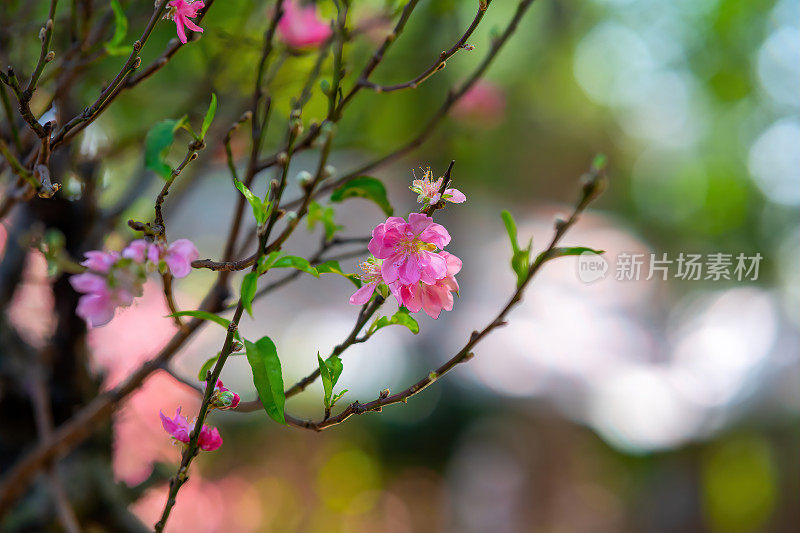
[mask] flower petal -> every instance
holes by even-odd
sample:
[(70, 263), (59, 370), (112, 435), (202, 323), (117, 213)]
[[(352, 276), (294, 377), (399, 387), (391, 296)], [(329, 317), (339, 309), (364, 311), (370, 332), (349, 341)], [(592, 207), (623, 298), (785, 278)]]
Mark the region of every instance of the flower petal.
[(377, 282), (372, 282), (364, 285), (360, 288), (350, 297), (349, 302), (354, 305), (362, 305), (368, 302), (375, 290), (377, 286)]
[(444, 190), (444, 196), (446, 200), (455, 203), (462, 203), (466, 201), (466, 197), (460, 190), (453, 188)]

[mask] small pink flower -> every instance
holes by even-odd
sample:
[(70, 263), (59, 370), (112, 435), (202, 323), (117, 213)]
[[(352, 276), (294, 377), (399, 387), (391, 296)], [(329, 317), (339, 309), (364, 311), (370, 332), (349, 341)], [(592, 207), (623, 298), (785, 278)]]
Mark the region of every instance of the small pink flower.
[(486, 81), (479, 81), (460, 99), (453, 110), (453, 114), (456, 118), (470, 120), (489, 126), (494, 126), (501, 122), (505, 113), (506, 104), (504, 92), (498, 86)]
[[(176, 441), (184, 444), (188, 444), (190, 440), (189, 436), (195, 425), (186, 418), (181, 415), (181, 408), (178, 407), (174, 418), (169, 418), (160, 411), (160, 416), (163, 429), (173, 437)], [(222, 439), (217, 429), (203, 425), (198, 439), (198, 446), (205, 451), (213, 451), (219, 448), (222, 443)]]
[(158, 267), (162, 259), (174, 277), (179, 278), (186, 277), (191, 271), (191, 263), (199, 257), (199, 253), (193, 243), (187, 239), (180, 239), (175, 241), (166, 248), (162, 243), (155, 243), (151, 244), (147, 251), (147, 259)]
[(316, 8), (313, 4), (306, 7), (299, 6), (297, 0), (289, 0), (283, 3), (283, 15), (278, 24), (278, 30), (283, 40), (292, 48), (303, 48), (319, 46), (331, 36), (331, 29), (328, 24), (319, 20), (317, 16)]
[(204, 8), (205, 4), (201, 1), (183, 0), (171, 0), (168, 4), (168, 8), (165, 17), (174, 21), (176, 25), (177, 35), (181, 43), (186, 44), (187, 40), (184, 26), (193, 31), (202, 33), (204, 30), (189, 19), (197, 16), (199, 10)]
[(440, 195), (439, 191), (442, 186), (443, 180), (443, 176), (433, 181), (433, 174), (429, 167), (424, 172), (422, 179), (415, 179), (410, 187), (410, 189), (418, 194), (417, 202), (426, 205), (432, 205), (437, 203), (441, 200), (457, 203), (462, 203), (466, 200), (466, 196), (456, 188), (448, 188)]
[(455, 276), (462, 268), (462, 261), (453, 255), (443, 251), (439, 254), (444, 257), (447, 264), (447, 275), (433, 284), (420, 283), (403, 286), (400, 291), (400, 297), (402, 304), (412, 312), (423, 310), (433, 319), (437, 319), (442, 309), (449, 311), (452, 310), (454, 301), (451, 292), (458, 293), (459, 289)]
[(121, 255), (124, 258), (128, 258), (140, 264), (145, 262), (147, 254), (147, 251), (149, 244), (146, 240), (142, 239), (132, 241), (122, 252)]
[(94, 251), (89, 251), (84, 254), (86, 258), (81, 264), (91, 270), (102, 273), (105, 273), (109, 271), (112, 265), (114, 265), (119, 258), (119, 254), (115, 252)]
[(106, 324), (113, 318), (116, 307), (129, 306), (133, 300), (133, 293), (121, 287), (114, 288), (110, 287), (108, 277), (90, 272), (80, 274), (71, 276), (69, 281), (75, 290), (84, 294), (79, 299), (76, 314), (85, 320), (90, 327), (98, 327)]
[(433, 222), (432, 217), (419, 213), (410, 213), (407, 223), (402, 217), (389, 217), (386, 222), (377, 226), (373, 231), (371, 240), (368, 245), (368, 249), (376, 258), (384, 260), (381, 267), (382, 280), (388, 285), (398, 281), (404, 285), (414, 284), (420, 281), (432, 284), (446, 275), (447, 267), (444, 258), (434, 252), (438, 248), (442, 248), (450, 242), (451, 237), (444, 227)]
[(240, 401), (240, 396), (236, 393), (226, 388), (221, 380), (217, 380), (211, 402), (212, 406), (220, 410), (233, 409), (239, 405)]

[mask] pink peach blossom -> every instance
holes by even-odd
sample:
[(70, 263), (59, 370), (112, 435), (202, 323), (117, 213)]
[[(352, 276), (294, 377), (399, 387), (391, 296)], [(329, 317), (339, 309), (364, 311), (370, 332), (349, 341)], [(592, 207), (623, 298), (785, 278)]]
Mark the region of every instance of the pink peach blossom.
[(433, 181), (433, 174), (429, 167), (424, 172), (422, 179), (414, 179), (410, 189), (418, 194), (417, 202), (426, 205), (432, 205), (437, 203), (441, 200), (457, 203), (462, 203), (466, 201), (466, 197), (460, 190), (453, 188), (444, 189), (443, 194), (439, 194), (444, 178), (443, 176)]
[(278, 30), (282, 39), (292, 48), (303, 48), (319, 46), (331, 36), (332, 31), (328, 24), (318, 19), (316, 8), (313, 4), (303, 7), (295, 0), (290, 0), (283, 3), (283, 15), (278, 24)]
[[(173, 437), (176, 441), (184, 444), (188, 444), (190, 440), (190, 434), (194, 428), (194, 424), (190, 422), (187, 418), (181, 415), (181, 409), (179, 406), (173, 419), (159, 412), (163, 429)], [(213, 451), (219, 448), (222, 443), (222, 439), (217, 429), (203, 425), (198, 440), (198, 444), (199, 448), (205, 451)]]
[(165, 17), (174, 21), (176, 25), (177, 35), (181, 43), (186, 44), (187, 38), (184, 26), (193, 31), (202, 33), (204, 30), (189, 19), (197, 16), (199, 10), (204, 8), (205, 4), (201, 1), (183, 0), (171, 0), (168, 4), (168, 8)]
[(113, 288), (109, 286), (108, 278), (91, 272), (70, 276), (70, 283), (77, 292), (85, 293), (79, 298), (76, 314), (88, 322), (90, 327), (98, 327), (106, 324), (113, 318), (116, 307), (130, 306), (134, 297), (132, 292), (122, 287)]
[(420, 283), (403, 286), (400, 291), (400, 296), (403, 304), (412, 312), (423, 310), (433, 319), (437, 319), (442, 309), (449, 311), (452, 310), (454, 301), (451, 292), (458, 292), (460, 288), (454, 276), (462, 269), (462, 260), (447, 252), (443, 251), (438, 254), (443, 256), (447, 265), (447, 275), (433, 284)]
[(102, 273), (106, 273), (116, 262), (119, 258), (119, 254), (115, 252), (108, 252), (93, 250), (94, 251), (89, 251), (84, 254), (86, 258), (81, 264), (91, 270)]
[(432, 284), (446, 275), (447, 267), (444, 258), (434, 252), (438, 248), (442, 248), (450, 242), (451, 237), (444, 227), (433, 222), (433, 218), (421, 213), (410, 213), (407, 223), (402, 217), (389, 217), (385, 223), (379, 225), (373, 230), (372, 237), (367, 248), (376, 258), (384, 260), (381, 267), (381, 273), (384, 284), (391, 284), (397, 281), (404, 285), (413, 284), (419, 281)]
[(193, 243), (187, 239), (178, 239), (167, 247), (161, 243), (155, 243), (151, 244), (147, 251), (147, 259), (159, 267), (162, 259), (174, 277), (179, 278), (186, 277), (191, 271), (191, 263), (199, 257), (199, 253)]
[(121, 256), (132, 260), (138, 263), (144, 263), (147, 257), (147, 251), (149, 244), (146, 240), (142, 239), (132, 241), (122, 252)]

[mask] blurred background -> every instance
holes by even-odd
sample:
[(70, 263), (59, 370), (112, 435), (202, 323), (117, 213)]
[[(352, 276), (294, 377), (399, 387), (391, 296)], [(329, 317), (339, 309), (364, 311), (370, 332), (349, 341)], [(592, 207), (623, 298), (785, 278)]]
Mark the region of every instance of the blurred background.
[[(606, 250), (607, 276), (587, 283), (574, 256), (547, 264), (505, 326), (479, 345), (475, 358), (405, 404), (357, 417), (319, 434), (278, 426), (263, 414), (212, 413), (225, 442), (220, 451), (202, 454), (179, 498), (167, 531), (388, 531), (516, 532), (521, 531), (796, 531), (800, 520), (800, 252), (800, 3), (796, 0), (595, 0), (586, 2), (539, 0), (479, 86), (419, 151), (371, 173), (385, 182), (397, 214), (415, 209), (411, 170), (429, 166), (439, 175), (454, 158), (453, 177), (469, 200), (436, 215), (454, 237), (447, 249), (464, 260), (455, 308), (435, 321), (421, 313), (419, 335), (394, 326), (346, 352), (339, 387), (350, 389), (342, 402), (370, 401), (384, 388), (399, 392), (455, 353), (473, 331), (490, 322), (514, 290), (510, 248), (499, 214), (504, 207), (516, 216), (522, 242), (532, 237), (535, 250), (547, 246), (555, 216), (567, 214), (578, 193), (578, 179), (599, 151), (608, 156), (610, 187), (564, 241)], [(113, 205), (135, 179), (146, 192), (124, 218), (149, 218), (159, 178), (142, 176), (142, 137), (154, 122), (186, 113), (199, 120), (213, 90), (221, 104), (212, 132), (223, 133), (246, 104), (269, 5), (229, 0), (214, 7), (203, 23), (206, 32), (151, 79), (123, 96), (83, 135), (82, 151), (104, 161), (104, 202)], [(495, 0), (466, 50), (417, 90), (386, 94), (362, 93), (339, 126), (332, 164), (342, 173), (412, 138), (441, 103), (449, 87), (469, 74), (516, 7), (516, 2)], [(241, 329), (248, 339), (270, 334), (278, 346), (287, 385), (315, 369), (317, 350), (324, 355), (347, 336), (358, 310), (347, 302), (353, 286), (340, 277), (303, 277), (260, 301)], [(143, 483), (160, 462), (170, 475), (180, 456), (159, 425), (158, 410), (196, 412), (199, 402), (192, 390), (162, 373), (153, 375), (114, 418), (114, 472), (118, 488)], [(192, 238), (204, 257), (217, 258), (237, 193), (230, 184), (221, 146), (209, 146), (165, 205), (171, 238)], [(155, 281), (138, 303), (89, 335), (94, 367), (111, 387), (160, 348), (174, 331)], [(413, 77), (456, 40), (473, 18), (477, 1), (423, 0), (403, 35), (372, 79), (393, 84)], [(757, 279), (679, 279), (677, 260), (666, 278), (647, 279), (650, 254), (676, 260), (680, 254), (761, 254)], [(46, 314), (48, 302), (45, 261), (33, 255), (24, 286), (10, 312), (32, 344), (47, 333), (47, 320), (24, 320)], [(386, 1), (355, 1), (353, 22), (367, 29), (347, 51), (350, 72), (358, 71), (391, 26), (382, 21)], [(314, 60), (312, 54), (288, 58), (273, 82), (275, 121), (267, 143), (283, 139), (282, 121)], [(335, 207), (342, 235), (365, 236), (384, 216), (372, 203), (352, 200)], [(186, 345), (175, 365), (189, 379), (218, 348), (224, 333), (210, 326)], [(156, 521), (165, 500), (166, 484), (154, 484), (130, 509), (148, 525)], [(251, 400), (255, 394), (246, 360), (232, 357), (222, 375), (226, 385)], [(202, 270), (177, 284), (179, 307), (193, 309), (214, 275)], [(318, 383), (286, 406), (296, 416), (320, 418), (322, 390)], [(118, 68), (121, 58), (106, 58), (85, 75), (86, 97)], [(645, 254), (640, 280), (617, 280), (618, 256)], [(299, 231), (287, 251), (311, 255), (319, 242), (319, 231)], [(124, 3), (133, 35), (146, 22), (151, 3)], [(145, 65), (175, 36), (165, 22), (145, 49)], [(328, 101), (317, 91), (303, 117), (306, 123), (322, 118)], [(134, 235), (120, 226), (106, 242), (115, 250)], [(293, 162), (291, 175), (315, 167), (311, 152)], [(39, 49), (18, 47), (3, 54), (19, 63)], [(323, 1), (319, 14), (332, 17), (334, 7)], [(178, 142), (171, 158), (179, 159), (184, 143)], [(359, 259), (341, 262), (352, 272)]]

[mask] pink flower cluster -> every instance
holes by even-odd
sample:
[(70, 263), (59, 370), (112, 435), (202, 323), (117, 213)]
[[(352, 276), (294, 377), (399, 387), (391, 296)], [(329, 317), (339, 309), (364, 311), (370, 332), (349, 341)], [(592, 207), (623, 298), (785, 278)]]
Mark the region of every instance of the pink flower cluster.
[(196, 32), (202, 33), (205, 30), (189, 19), (194, 18), (198, 15), (198, 11), (205, 7), (204, 1), (196, 0), (170, 0), (164, 18), (173, 20), (176, 25), (177, 36), (182, 44), (187, 44), (187, 37), (185, 31), (185, 27)]
[(70, 282), (74, 289), (84, 295), (79, 298), (76, 314), (85, 320), (90, 327), (97, 327), (107, 324), (113, 317), (117, 308), (130, 306), (135, 298), (142, 295), (148, 265), (163, 272), (171, 272), (173, 276), (180, 278), (187, 276), (191, 270), (191, 262), (200, 256), (192, 241), (184, 239), (177, 240), (168, 247), (162, 243), (151, 243), (141, 239), (132, 242), (121, 252), (90, 251), (85, 254), (86, 259), (80, 264), (87, 268), (86, 272), (71, 276)]
[[(160, 411), (160, 416), (163, 429), (173, 437), (176, 441), (184, 444), (188, 444), (190, 440), (190, 435), (194, 427), (194, 423), (192, 423), (185, 417), (181, 415), (181, 408), (178, 407), (174, 418), (169, 418)], [(222, 444), (222, 439), (217, 429), (203, 425), (198, 438), (198, 445), (201, 450), (208, 451), (213, 451), (219, 448)]]
[(433, 222), (431, 217), (421, 213), (411, 213), (407, 221), (400, 217), (391, 217), (374, 229), (368, 247), (373, 257), (361, 265), (364, 274), (360, 277), (365, 284), (350, 297), (350, 304), (362, 305), (367, 302), (380, 284), (386, 284), (399, 303), (413, 312), (423, 311), (436, 320), (442, 309), (451, 310), (453, 306), (452, 292), (459, 289), (454, 275), (460, 271), (462, 263), (457, 257), (442, 250), (452, 239), (444, 227)]
[(317, 16), (316, 7), (312, 4), (302, 8), (296, 0), (290, 0), (283, 3), (283, 15), (279, 21), (277, 29), (283, 41), (291, 47), (299, 49), (319, 46), (329, 38), (332, 32), (328, 23), (319, 20)]

